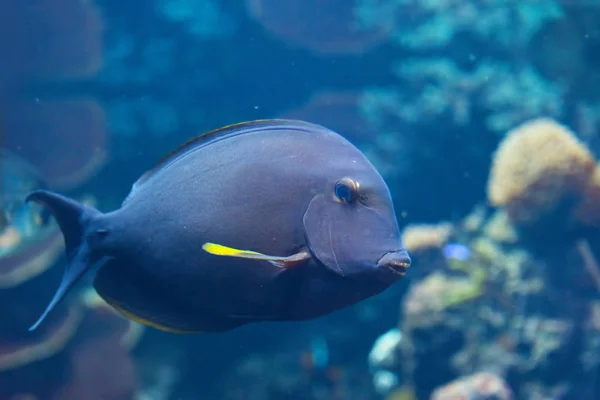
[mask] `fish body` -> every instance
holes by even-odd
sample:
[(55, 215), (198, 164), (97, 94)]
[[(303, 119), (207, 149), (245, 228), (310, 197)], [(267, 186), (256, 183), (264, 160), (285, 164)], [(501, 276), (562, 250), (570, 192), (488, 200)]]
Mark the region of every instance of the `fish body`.
[(200, 332), (223, 331), (251, 322), (311, 319), (334, 311), (381, 292), (402, 276), (411, 261), (402, 245), (389, 191), (382, 178), (359, 150), (336, 133), (323, 127), (299, 121), (263, 120), (229, 126), (194, 139), (168, 155), (136, 182), (120, 209), (104, 214), (54, 193), (45, 191), (34, 192), (28, 198), (45, 204), (56, 218), (63, 232), (70, 263), (57, 293), (45, 314), (62, 298), (89, 269), (97, 270), (93, 286), (105, 300), (124, 315), (144, 324), (175, 332)]

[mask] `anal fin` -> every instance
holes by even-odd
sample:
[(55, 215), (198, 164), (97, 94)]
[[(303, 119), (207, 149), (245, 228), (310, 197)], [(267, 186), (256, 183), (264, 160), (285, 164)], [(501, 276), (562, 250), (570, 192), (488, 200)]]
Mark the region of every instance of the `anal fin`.
[(171, 298), (130, 272), (137, 269), (135, 265), (116, 259), (111, 259), (97, 271), (94, 286), (98, 294), (112, 307), (123, 316), (137, 323), (171, 333), (185, 334), (215, 332), (228, 330), (244, 324), (238, 321), (220, 320), (198, 310), (192, 310), (174, 302)]

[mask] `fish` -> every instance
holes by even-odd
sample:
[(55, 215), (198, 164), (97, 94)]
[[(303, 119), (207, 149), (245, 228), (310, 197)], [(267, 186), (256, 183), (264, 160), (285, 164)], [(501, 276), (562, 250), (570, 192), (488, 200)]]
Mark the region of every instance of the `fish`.
[(320, 317), (380, 293), (404, 276), (412, 261), (403, 245), (390, 191), (383, 178), (360, 150), (339, 134), (323, 126), (297, 120), (268, 119), (237, 123), (199, 135), (167, 154), (137, 180), (118, 210), (103, 212), (50, 190), (34, 190), (26, 199), (40, 204), (49, 210), (63, 233), (67, 263), (56, 293), (41, 316), (29, 329), (34, 331), (86, 273), (94, 273), (93, 285), (97, 293), (111, 306), (127, 318), (150, 327), (173, 333), (210, 333), (227, 331), (249, 323), (272, 321), (301, 321)]
[(471, 250), (466, 246), (462, 244), (458, 243), (448, 243), (443, 247), (442, 251), (445, 258), (451, 260), (457, 260), (464, 261), (468, 260), (471, 255)]

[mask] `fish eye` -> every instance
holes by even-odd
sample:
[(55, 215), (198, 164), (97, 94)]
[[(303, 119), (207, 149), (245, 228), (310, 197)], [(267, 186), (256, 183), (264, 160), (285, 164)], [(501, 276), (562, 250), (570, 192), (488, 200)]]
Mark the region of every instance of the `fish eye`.
[(343, 178), (336, 182), (334, 189), (334, 194), (337, 200), (343, 203), (350, 203), (355, 201), (358, 196), (358, 189), (359, 187), (358, 182), (350, 178)]

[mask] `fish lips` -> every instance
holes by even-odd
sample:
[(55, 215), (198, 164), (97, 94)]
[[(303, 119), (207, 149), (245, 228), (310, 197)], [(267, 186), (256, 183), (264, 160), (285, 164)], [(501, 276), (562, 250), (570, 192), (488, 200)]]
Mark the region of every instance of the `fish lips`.
[(409, 255), (406, 250), (402, 249), (403, 250), (399, 250), (386, 253), (378, 260), (377, 265), (378, 268), (385, 268), (391, 270), (395, 274), (403, 276), (411, 265), (411, 259)]

